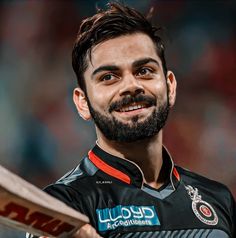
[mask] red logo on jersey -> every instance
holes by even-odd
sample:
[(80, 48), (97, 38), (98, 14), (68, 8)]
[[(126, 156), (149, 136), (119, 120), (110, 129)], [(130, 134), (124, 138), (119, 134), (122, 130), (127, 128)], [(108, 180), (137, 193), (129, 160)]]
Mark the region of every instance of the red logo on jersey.
[(203, 215), (207, 217), (211, 217), (212, 213), (210, 209), (206, 206), (205, 205), (201, 205), (200, 208), (199, 208)]

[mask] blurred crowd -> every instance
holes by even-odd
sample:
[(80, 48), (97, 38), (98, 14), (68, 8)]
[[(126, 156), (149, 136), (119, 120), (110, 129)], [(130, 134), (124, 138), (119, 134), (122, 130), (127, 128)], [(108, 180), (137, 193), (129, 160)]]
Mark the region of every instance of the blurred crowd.
[[(71, 52), (81, 19), (95, 13), (96, 7), (104, 7), (107, 2), (102, 0), (59, 1), (22, 1), (0, 1), (0, 164), (6, 167), (41, 188), (54, 181), (76, 165), (79, 161), (95, 143), (95, 135), (93, 122), (84, 122), (77, 113), (73, 105), (72, 98), (73, 89), (76, 85), (76, 79), (71, 66)], [(166, 50), (167, 66), (175, 72), (178, 82), (177, 99), (176, 106), (172, 111), (164, 133), (165, 144), (170, 151), (175, 162), (187, 168), (224, 183), (228, 186), (236, 198), (236, 85), (235, 81), (236, 59), (236, 5), (234, 1), (200, 1), (128, 0), (123, 2), (138, 9), (145, 14), (153, 7), (153, 16), (152, 20), (155, 24), (163, 27), (163, 36), (166, 42)], [(22, 237), (22, 233), (11, 234), (7, 228), (0, 228), (0, 236), (4, 238), (13, 237)], [(4, 236), (1, 234), (6, 229)]]

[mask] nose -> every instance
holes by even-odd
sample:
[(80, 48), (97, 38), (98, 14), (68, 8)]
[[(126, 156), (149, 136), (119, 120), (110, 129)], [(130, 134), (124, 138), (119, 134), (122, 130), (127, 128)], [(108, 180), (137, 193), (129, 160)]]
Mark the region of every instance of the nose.
[(139, 80), (135, 78), (133, 74), (130, 74), (123, 77), (123, 83), (121, 87), (120, 92), (119, 91), (120, 96), (125, 96), (129, 95), (134, 96), (145, 92), (143, 86)]

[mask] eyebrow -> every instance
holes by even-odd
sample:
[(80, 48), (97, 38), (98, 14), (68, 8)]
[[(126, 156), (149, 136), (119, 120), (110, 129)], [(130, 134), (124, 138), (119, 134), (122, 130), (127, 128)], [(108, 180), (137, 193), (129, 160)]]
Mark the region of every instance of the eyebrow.
[(101, 66), (94, 70), (92, 74), (92, 76), (93, 76), (98, 73), (104, 71), (118, 71), (119, 69), (119, 67), (114, 65), (103, 65), (105, 66)]
[(148, 63), (154, 63), (158, 65), (159, 67), (159, 62), (156, 60), (152, 58), (148, 57), (149, 58), (144, 58), (137, 60), (132, 63), (132, 66), (135, 68), (137, 68)]
[[(158, 65), (159, 67), (159, 62), (156, 60), (152, 58), (148, 57), (149, 58), (142, 58), (133, 62), (132, 65), (132, 67), (137, 68), (148, 63), (154, 63)], [(93, 71), (92, 76), (96, 75), (97, 73), (105, 71), (118, 71), (121, 69), (118, 66), (114, 65), (104, 65), (99, 67)]]

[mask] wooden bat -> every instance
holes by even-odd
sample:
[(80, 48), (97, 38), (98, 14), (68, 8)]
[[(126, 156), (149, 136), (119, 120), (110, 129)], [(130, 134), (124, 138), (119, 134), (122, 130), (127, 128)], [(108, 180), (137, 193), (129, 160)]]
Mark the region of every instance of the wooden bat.
[(89, 220), (86, 216), (71, 208), (62, 202), (49, 195), (6, 169), (0, 165), (0, 223), (4, 224), (11, 227), (25, 231), (38, 236), (61, 237), (59, 238), (69, 237), (79, 229), (80, 227), (89, 222)]

